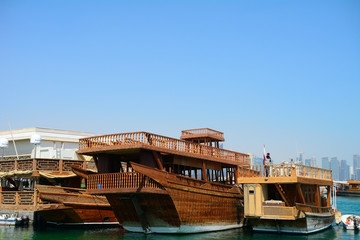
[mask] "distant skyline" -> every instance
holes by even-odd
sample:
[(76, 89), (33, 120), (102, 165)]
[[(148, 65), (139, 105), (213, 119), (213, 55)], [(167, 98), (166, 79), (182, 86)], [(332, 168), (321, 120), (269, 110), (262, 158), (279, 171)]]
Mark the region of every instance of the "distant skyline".
[(276, 163), (295, 158), (299, 152), (304, 152), (305, 159), (316, 155), (318, 166), (322, 157), (336, 157), (351, 164), (352, 156), (360, 152), (360, 1), (179, 1), (5, 1), (0, 1), (0, 92), (1, 100), (0, 131), (8, 130), (8, 119), (14, 129), (37, 127), (84, 131), (102, 134), (136, 131), (146, 131), (177, 138), (183, 129), (207, 127), (224, 132), (226, 149), (262, 156), (263, 143)]

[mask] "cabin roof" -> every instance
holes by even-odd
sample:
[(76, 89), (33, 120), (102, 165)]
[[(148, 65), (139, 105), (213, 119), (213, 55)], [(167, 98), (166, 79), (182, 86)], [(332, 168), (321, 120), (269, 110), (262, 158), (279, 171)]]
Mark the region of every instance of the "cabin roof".
[(360, 185), (360, 180), (348, 180), (348, 184), (356, 185)]
[(46, 128), (34, 127), (32, 128), (16, 129), (11, 131), (7, 130), (8, 131), (0, 131), (0, 137), (2, 137), (8, 139), (9, 141), (13, 139), (16, 140), (25, 140), (30, 139), (33, 134), (38, 134), (41, 136), (42, 140), (71, 142), (77, 143), (79, 138), (88, 137), (95, 135), (93, 133), (76, 131), (62, 130)]
[(199, 140), (203, 141), (207, 139), (211, 141), (225, 141), (224, 137), (224, 133), (219, 131), (214, 130), (209, 128), (197, 128), (199, 129), (194, 129), (184, 130), (182, 131), (180, 139), (185, 140)]

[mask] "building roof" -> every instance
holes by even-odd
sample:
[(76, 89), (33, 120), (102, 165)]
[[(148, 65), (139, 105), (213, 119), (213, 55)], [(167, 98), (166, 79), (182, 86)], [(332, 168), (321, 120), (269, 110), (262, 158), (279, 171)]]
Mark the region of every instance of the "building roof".
[(32, 135), (36, 133), (37, 134), (41, 136), (42, 140), (56, 141), (71, 142), (78, 142), (79, 137), (80, 138), (89, 137), (94, 135), (93, 133), (76, 131), (64, 130), (52, 129), (48, 128), (32, 127), (34, 128), (29, 128), (19, 129), (13, 130), (10, 132), (9, 130), (5, 131), (0, 131), (0, 137), (2, 137), (8, 139), (9, 141), (12, 140), (11, 132), (15, 140), (23, 140), (30, 139)]

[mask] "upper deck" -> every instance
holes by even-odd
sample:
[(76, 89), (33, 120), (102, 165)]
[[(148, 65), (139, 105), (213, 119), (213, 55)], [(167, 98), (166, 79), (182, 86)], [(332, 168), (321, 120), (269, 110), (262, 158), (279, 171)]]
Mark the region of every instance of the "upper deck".
[(360, 180), (350, 179), (352, 180), (349, 180), (347, 181), (349, 185), (360, 185)]
[(224, 134), (221, 132), (208, 128), (201, 128), (197, 129), (184, 130), (181, 132), (181, 136), (180, 139), (185, 140), (204, 139), (210, 139), (216, 141), (224, 141)]
[(131, 133), (123, 133), (83, 138), (79, 140), (79, 148), (78, 153), (82, 154), (91, 155), (103, 152), (120, 152), (132, 149), (144, 149), (158, 151), (164, 153), (188, 157), (235, 165), (244, 165), (249, 164), (249, 155), (242, 153), (232, 151), (204, 145), (187, 141), (163, 136), (145, 132), (133, 132)]
[[(240, 167), (240, 171), (238, 181), (238, 183), (256, 183), (269, 184), (280, 183), (278, 184), (287, 183), (294, 183), (313, 184), (318, 185), (329, 186), (333, 185), (332, 176), (332, 172), (331, 170), (308, 166), (296, 164), (274, 164), (270, 165), (252, 165), (244, 166)], [(268, 166), (268, 175), (266, 172), (265, 166)]]

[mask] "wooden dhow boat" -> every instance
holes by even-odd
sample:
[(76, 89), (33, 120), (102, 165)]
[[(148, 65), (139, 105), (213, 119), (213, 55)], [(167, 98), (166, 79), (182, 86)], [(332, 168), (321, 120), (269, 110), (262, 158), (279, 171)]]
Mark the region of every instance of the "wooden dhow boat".
[(117, 227), (119, 224), (114, 214), (110, 205), (105, 197), (86, 194), (84, 190), (73, 188), (69, 188), (53, 186), (37, 185), (38, 196), (41, 200), (42, 204), (38, 205), (37, 213), (49, 224), (54, 224), (60, 226), (86, 226)]
[(356, 197), (360, 197), (360, 180), (349, 180), (345, 183), (347, 184), (339, 184), (336, 194), (338, 196), (347, 196)]
[(93, 156), (95, 160), (99, 173), (87, 176), (87, 192), (91, 194), (104, 194), (111, 205), (120, 224), (127, 230), (132, 232), (155, 233), (195, 233), (243, 227), (243, 191), (236, 185), (241, 165), (248, 164), (248, 155), (219, 148), (219, 142), (224, 140), (223, 133), (210, 129), (195, 129), (182, 131), (181, 140), (143, 132), (139, 132), (109, 135), (80, 139), (79, 148), (79, 153)]
[[(331, 171), (324, 169), (294, 164), (277, 164), (272, 165), (255, 165), (243, 167), (240, 171), (240, 179), (237, 181), (244, 184), (245, 217), (254, 231), (284, 233), (307, 234), (317, 232), (327, 228), (331, 226), (335, 217), (330, 203), (331, 193), (330, 189), (333, 184)], [(327, 195), (323, 197), (323, 193), (320, 190), (321, 185), (327, 189)], [(266, 167), (269, 169), (267, 172)]]

